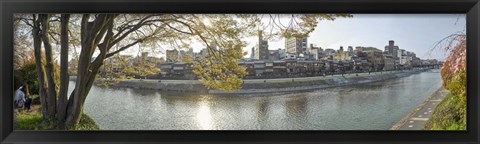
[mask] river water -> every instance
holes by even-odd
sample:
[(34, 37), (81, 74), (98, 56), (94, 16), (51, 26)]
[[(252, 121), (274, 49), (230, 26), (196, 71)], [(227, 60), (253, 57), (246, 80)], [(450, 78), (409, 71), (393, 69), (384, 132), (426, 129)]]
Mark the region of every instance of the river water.
[[(437, 69), (401, 78), (366, 84), (323, 89), (311, 91), (294, 93), (287, 93), (221, 96), (217, 95), (205, 95), (193, 93), (163, 92), (153, 90), (122, 88), (107, 88), (93, 87), (86, 100), (84, 112), (93, 118), (102, 130), (388, 130), (397, 122), (415, 108), (441, 86), (442, 80)], [(75, 83), (70, 81), (70, 92), (73, 88)]]

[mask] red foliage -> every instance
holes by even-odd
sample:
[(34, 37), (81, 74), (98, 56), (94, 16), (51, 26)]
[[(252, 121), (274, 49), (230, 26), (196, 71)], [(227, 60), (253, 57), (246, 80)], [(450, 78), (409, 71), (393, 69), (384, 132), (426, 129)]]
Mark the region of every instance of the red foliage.
[(448, 40), (447, 46), (444, 49), (450, 53), (443, 66), (441, 71), (443, 82), (444, 80), (444, 86), (449, 83), (454, 76), (459, 72), (466, 70), (466, 35), (464, 34), (456, 34), (451, 36)]

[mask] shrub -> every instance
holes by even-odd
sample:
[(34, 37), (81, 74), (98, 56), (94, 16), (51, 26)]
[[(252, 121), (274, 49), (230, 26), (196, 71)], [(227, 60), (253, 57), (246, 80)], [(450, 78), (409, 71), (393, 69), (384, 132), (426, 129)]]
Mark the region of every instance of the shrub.
[[(34, 60), (33, 60), (25, 62), (19, 69), (18, 69), (14, 71), (14, 79), (15, 91), (20, 86), (26, 83), (27, 84), (29, 85), (29, 90), (30, 94), (39, 94), (39, 86), (36, 68), (36, 64)], [(60, 76), (59, 78), (60, 72), (59, 65), (55, 64), (54, 67), (54, 78), (56, 85), (56, 87), (58, 90), (60, 81)]]
[(33, 61), (28, 61), (18, 69), (14, 71), (15, 90), (19, 88), (18, 87), (26, 83), (27, 84), (29, 84), (29, 90), (31, 94), (38, 94), (39, 89), (38, 88), (37, 74), (35, 62)]
[(433, 130), (466, 130), (466, 71), (462, 71), (452, 77), (452, 81), (448, 82), (447, 88), (449, 92), (442, 102), (438, 104), (433, 113), (431, 119), (427, 121), (424, 129)]
[(427, 122), (424, 129), (431, 130), (466, 130), (466, 108), (464, 103), (460, 100), (458, 96), (452, 95), (450, 92), (445, 98), (445, 100), (440, 103), (439, 104), (435, 110), (431, 118)]

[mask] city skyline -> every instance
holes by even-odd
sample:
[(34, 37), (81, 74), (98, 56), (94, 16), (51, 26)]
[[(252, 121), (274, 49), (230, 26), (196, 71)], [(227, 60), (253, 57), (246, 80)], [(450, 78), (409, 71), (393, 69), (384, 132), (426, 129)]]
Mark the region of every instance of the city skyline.
[[(460, 31), (464, 31), (466, 25), (465, 15), (455, 14), (368, 14), (362, 14), (358, 15), (354, 14), (352, 18), (339, 18), (333, 21), (320, 21), (317, 26), (316, 30), (311, 33), (308, 39), (308, 45), (314, 44), (324, 49), (331, 48), (337, 50), (342, 46), (345, 47), (351, 46), (356, 47), (356, 46), (375, 47), (383, 51), (389, 40), (394, 40), (397, 46), (402, 49), (416, 53), (419, 58), (426, 59), (433, 59), (444, 60), (446, 56), (443, 50), (438, 49), (432, 53), (432, 56), (428, 57), (428, 52), (434, 45), (434, 43), (453, 33)], [(283, 38), (278, 41), (269, 41), (269, 49), (272, 50), (280, 48), (285, 48)], [(380, 22), (378, 27), (367, 27), (366, 25), (376, 23)], [(373, 29), (380, 29), (376, 32), (372, 31), (370, 37), (368, 32)], [(416, 31), (420, 32), (419, 35), (410, 35)], [(415, 45), (426, 48), (414, 48)], [(342, 36), (347, 36), (343, 41), (341, 38)], [(410, 25), (403, 25), (407, 23), (413, 23)], [(385, 34), (391, 32), (390, 36)], [(248, 45), (253, 47), (253, 44)], [(432, 37), (425, 37), (429, 35)], [(360, 34), (367, 36), (357, 35)], [(434, 25), (431, 23), (437, 23)], [(256, 41), (254, 39), (250, 41)]]
[[(458, 32), (465, 31), (466, 22), (465, 15), (459, 14), (353, 14), (352, 18), (338, 18), (333, 21), (320, 21), (315, 29), (308, 37), (308, 45), (313, 44), (324, 49), (330, 48), (338, 50), (340, 46), (346, 47), (351, 46), (355, 47), (360, 46), (377, 48), (383, 51), (389, 40), (394, 40), (397, 46), (402, 49), (416, 53), (418, 58), (427, 59), (432, 59), (445, 60), (446, 53), (440, 48), (431, 51), (435, 43), (451, 34)], [(244, 58), (250, 57), (252, 48), (257, 46), (258, 36), (254, 36), (242, 39), (249, 44), (242, 49), (248, 54)], [(268, 50), (285, 49), (285, 39), (281, 38), (276, 40), (268, 40)], [(152, 56), (161, 57), (165, 57), (165, 53), (167, 45), (160, 49), (148, 50)], [(194, 42), (190, 46), (194, 52), (198, 52), (205, 47), (202, 43)], [(139, 47), (119, 53), (129, 55), (138, 55), (141, 48)]]

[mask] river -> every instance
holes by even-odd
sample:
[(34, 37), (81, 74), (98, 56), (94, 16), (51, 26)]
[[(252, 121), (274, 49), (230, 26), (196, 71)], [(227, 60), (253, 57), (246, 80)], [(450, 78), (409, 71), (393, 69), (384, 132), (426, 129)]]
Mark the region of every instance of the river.
[[(230, 95), (226, 96), (191, 93), (165, 92), (142, 89), (118, 88), (104, 88), (93, 86), (87, 98), (84, 108), (84, 112), (93, 118), (102, 130), (388, 130), (397, 122), (420, 104), (441, 86), (442, 81), (438, 70), (431, 70), (401, 78), (359, 85), (354, 85), (293, 93), (285, 93), (245, 95)], [(71, 92), (75, 83), (71, 81), (69, 86)]]

